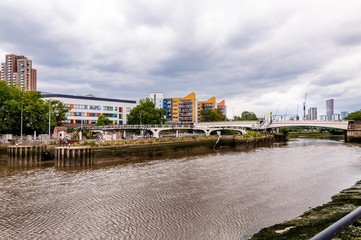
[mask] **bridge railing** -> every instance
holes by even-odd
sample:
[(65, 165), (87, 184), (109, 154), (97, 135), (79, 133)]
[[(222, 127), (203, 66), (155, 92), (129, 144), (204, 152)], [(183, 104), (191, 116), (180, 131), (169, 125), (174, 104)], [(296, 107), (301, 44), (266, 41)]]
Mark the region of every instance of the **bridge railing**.
[(146, 129), (163, 128), (173, 128), (177, 129), (181, 128), (186, 129), (190, 129), (194, 127), (194, 125), (192, 124), (166, 124), (162, 125), (161, 124), (157, 125), (115, 125), (97, 126), (91, 127), (88, 129), (99, 130), (104, 130), (123, 129), (127, 129), (138, 130), (136, 129), (142, 130)]

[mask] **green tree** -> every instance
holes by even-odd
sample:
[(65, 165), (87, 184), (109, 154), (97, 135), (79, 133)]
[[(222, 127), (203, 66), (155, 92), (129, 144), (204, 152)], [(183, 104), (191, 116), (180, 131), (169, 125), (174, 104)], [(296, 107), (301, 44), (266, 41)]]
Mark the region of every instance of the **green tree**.
[(162, 124), (166, 121), (164, 117), (166, 113), (165, 109), (158, 109), (156, 108), (154, 102), (149, 98), (145, 98), (147, 99), (141, 99), (138, 105), (132, 109), (127, 117), (127, 123), (130, 124)]
[(11, 86), (7, 86), (6, 81), (0, 81), (0, 133), (11, 133), (15, 134), (15, 130), (20, 129), (20, 93), (15, 87)]
[(60, 101), (52, 101), (56, 106), (53, 108), (49, 102), (42, 99), (42, 95), (38, 92), (33, 91), (25, 92), (15, 87), (7, 85), (5, 81), (0, 81), (0, 133), (21, 134), (21, 126), (23, 129), (23, 134), (31, 134), (35, 131), (38, 133), (47, 133), (49, 128), (49, 111), (52, 119), (51, 124), (54, 127), (53, 121), (56, 122), (60, 115), (63, 121), (66, 119), (66, 113), (70, 110), (62, 104), (58, 103)]
[(236, 121), (247, 121), (258, 120), (258, 119), (255, 113), (247, 111), (243, 111), (245, 112), (242, 112), (241, 116), (235, 116), (234, 119)]
[(63, 121), (67, 119), (66, 116), (66, 115), (70, 110), (70, 108), (66, 106), (65, 105), (64, 103), (58, 100), (52, 100), (49, 102), (50, 106), (50, 112), (52, 113), (51, 122), (51, 126), (53, 127), (57, 126), (61, 126), (63, 125)]
[(207, 110), (203, 110), (200, 112), (201, 116), (201, 121), (204, 122), (210, 122), (225, 121), (226, 119), (226, 118), (219, 109), (205, 109)]
[(354, 120), (358, 121), (361, 120), (361, 110), (359, 110), (354, 112), (353, 112), (348, 115), (345, 119), (348, 120)]
[(100, 114), (95, 125), (98, 126), (102, 126), (109, 125), (113, 122), (111, 120), (102, 114)]

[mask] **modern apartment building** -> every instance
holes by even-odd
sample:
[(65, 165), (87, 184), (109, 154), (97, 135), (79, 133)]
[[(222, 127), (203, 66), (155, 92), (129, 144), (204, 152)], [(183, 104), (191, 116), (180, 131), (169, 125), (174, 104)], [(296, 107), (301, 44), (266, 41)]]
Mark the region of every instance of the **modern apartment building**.
[(196, 94), (193, 92), (182, 98), (164, 98), (163, 101), (163, 107), (166, 111), (166, 120), (170, 122), (189, 123), (191, 123), (195, 121), (195, 108)]
[(217, 109), (221, 111), (224, 116), (227, 116), (227, 106), (225, 104), (225, 100), (223, 100), (217, 104)]
[(63, 123), (70, 126), (91, 125), (96, 123), (99, 116), (102, 114), (111, 120), (113, 124), (126, 124), (127, 116), (132, 108), (136, 106), (136, 101), (130, 100), (125, 100), (105, 98), (100, 98), (92, 96), (79, 96), (60, 94), (43, 94), (43, 98), (46, 100), (58, 100), (62, 102), (70, 108), (67, 118)]
[(198, 109), (197, 107), (198, 113), (198, 122), (202, 122), (203, 118), (202, 120), (201, 111), (202, 111), (210, 109), (215, 109), (217, 108), (216, 99), (214, 96), (206, 101), (198, 101), (197, 103)]
[(25, 91), (37, 91), (37, 70), (32, 67), (32, 61), (24, 56), (19, 56), (12, 54), (7, 54), (5, 57), (5, 62), (1, 64), (0, 79), (6, 81), (8, 85), (12, 85), (17, 87)]
[[(200, 122), (202, 121), (201, 112), (202, 110), (213, 109), (219, 109), (222, 113), (222, 114), (226, 115), (226, 106), (224, 100), (217, 104), (215, 96), (205, 101), (196, 101), (196, 93), (193, 92), (182, 98), (163, 98), (163, 107), (166, 111), (166, 119), (168, 122), (187, 123), (192, 123), (196, 121)], [(157, 102), (159, 98), (156, 97), (162, 96), (152, 93), (150, 97), (154, 97), (153, 101)]]
[(332, 116), (334, 115), (334, 99), (329, 99), (327, 100), (326, 101), (326, 112), (327, 120), (330, 121), (332, 120)]

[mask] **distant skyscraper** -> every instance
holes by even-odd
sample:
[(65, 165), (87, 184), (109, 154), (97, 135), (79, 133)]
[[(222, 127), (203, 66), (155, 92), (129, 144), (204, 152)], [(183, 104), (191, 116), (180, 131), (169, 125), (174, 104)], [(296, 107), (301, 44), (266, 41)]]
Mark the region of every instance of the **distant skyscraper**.
[(12, 85), (17, 87), (25, 91), (37, 91), (37, 73), (36, 69), (32, 68), (32, 61), (26, 57), (22, 56), (18, 56), (13, 54), (9, 54), (5, 56), (5, 63), (1, 63), (0, 79), (5, 80), (8, 85)]
[(327, 100), (326, 101), (326, 112), (327, 120), (330, 121), (332, 120), (332, 116), (334, 113), (334, 99), (329, 99)]
[(312, 107), (308, 109), (308, 111), (307, 120), (311, 120), (312, 121), (317, 120), (317, 109), (316, 107)]

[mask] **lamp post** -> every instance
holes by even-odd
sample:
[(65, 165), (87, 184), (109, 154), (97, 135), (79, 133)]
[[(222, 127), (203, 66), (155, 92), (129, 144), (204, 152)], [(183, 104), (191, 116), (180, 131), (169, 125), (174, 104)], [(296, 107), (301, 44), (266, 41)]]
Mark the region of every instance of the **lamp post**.
[(139, 112), (139, 122), (140, 136), (143, 137), (142, 121), (142, 114), (143, 113)]
[(49, 140), (50, 142), (51, 134), (51, 121), (50, 106), (50, 98), (48, 101), (49, 104), (48, 105), (49, 108), (48, 113), (48, 120), (49, 124), (48, 129)]
[(194, 104), (194, 123), (198, 123), (198, 106), (197, 99), (195, 99)]
[(23, 131), (23, 105), (21, 102), (21, 122), (20, 137), (20, 142), (22, 142), (23, 138), (22, 139)]

